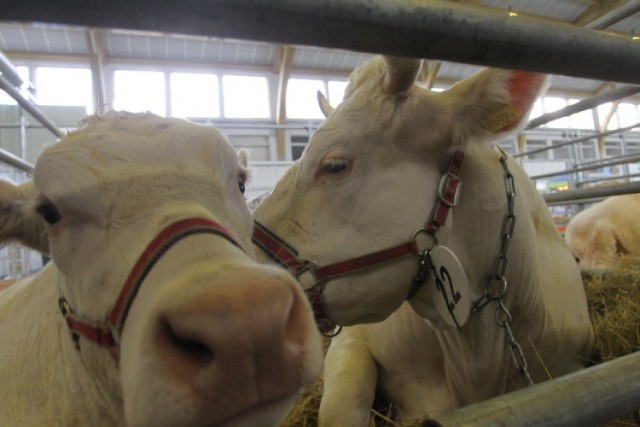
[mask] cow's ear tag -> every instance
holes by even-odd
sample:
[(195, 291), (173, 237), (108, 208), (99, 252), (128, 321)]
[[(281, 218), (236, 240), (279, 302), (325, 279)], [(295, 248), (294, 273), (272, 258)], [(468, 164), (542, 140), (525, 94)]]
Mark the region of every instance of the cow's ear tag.
[(508, 130), (510, 125), (514, 123), (518, 117), (518, 114), (516, 110), (513, 106), (509, 104), (505, 104), (493, 114), (489, 117), (486, 123), (484, 123), (483, 128), (488, 131), (492, 133), (497, 133), (504, 130)]
[(469, 317), (470, 311), (470, 297), (469, 284), (462, 266), (459, 260), (451, 250), (444, 246), (437, 246), (429, 252), (429, 258), (435, 277), (435, 286), (428, 286), (429, 295), (437, 311), (441, 317), (448, 325), (459, 329), (465, 324)]

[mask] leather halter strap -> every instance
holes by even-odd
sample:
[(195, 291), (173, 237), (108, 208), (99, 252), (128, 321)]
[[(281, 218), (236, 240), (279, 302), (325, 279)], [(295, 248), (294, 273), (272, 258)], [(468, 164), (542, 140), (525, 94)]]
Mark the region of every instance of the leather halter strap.
[(161, 257), (177, 242), (188, 236), (196, 234), (211, 234), (222, 237), (242, 250), (245, 251), (229, 230), (215, 221), (205, 218), (191, 218), (175, 222), (162, 230), (149, 244), (136, 261), (123, 286), (114, 305), (108, 315), (105, 323), (88, 321), (75, 315), (64, 297), (59, 297), (59, 306), (78, 349), (80, 336), (109, 350), (113, 358), (117, 361), (119, 357), (119, 343), (122, 331), (131, 306), (144, 280)]
[[(414, 233), (414, 237), (408, 242), (347, 260), (319, 267), (312, 261), (299, 259), (297, 250), (256, 220), (252, 241), (275, 261), (290, 271), (301, 284), (311, 304), (316, 322), (319, 329), (325, 335), (337, 327), (329, 318), (322, 294), (327, 281), (350, 274), (391, 262), (410, 256), (422, 254), (415, 238), (420, 232), (426, 232), (435, 238), (439, 228), (445, 224), (450, 209), (458, 203), (461, 188), (460, 171), (465, 154), (460, 150), (456, 150), (452, 155), (448, 169), (442, 177), (438, 191), (438, 197), (431, 218), (423, 228)], [(425, 280), (414, 281), (409, 292), (409, 298)]]

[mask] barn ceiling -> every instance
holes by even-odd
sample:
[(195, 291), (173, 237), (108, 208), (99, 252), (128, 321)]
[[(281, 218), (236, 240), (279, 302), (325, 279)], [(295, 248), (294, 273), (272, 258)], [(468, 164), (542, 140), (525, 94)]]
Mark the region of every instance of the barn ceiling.
[[(287, 74), (306, 73), (324, 73), (345, 76), (354, 68), (373, 56), (363, 53), (304, 46), (287, 46), (286, 53), (283, 46), (266, 43), (217, 38), (118, 30), (98, 30), (85, 28), (53, 25), (0, 22), (0, 50), (14, 60), (28, 59), (41, 60), (65, 60), (89, 62), (99, 55), (101, 66), (108, 64), (166, 64), (170, 65), (209, 68), (240, 68), (270, 70), (277, 73), (286, 69)], [(620, 7), (634, 3), (620, 0), (459, 0), (458, 3), (470, 4), (480, 8), (489, 8), (584, 26)], [(571, 77), (555, 76), (552, 81), (551, 90), (585, 96), (596, 93), (607, 87), (605, 82)], [(436, 72), (435, 84), (447, 85), (466, 77), (476, 71), (479, 67), (448, 62), (431, 63)], [(607, 27), (605, 31), (619, 33), (631, 37), (640, 31), (640, 15), (635, 13)]]

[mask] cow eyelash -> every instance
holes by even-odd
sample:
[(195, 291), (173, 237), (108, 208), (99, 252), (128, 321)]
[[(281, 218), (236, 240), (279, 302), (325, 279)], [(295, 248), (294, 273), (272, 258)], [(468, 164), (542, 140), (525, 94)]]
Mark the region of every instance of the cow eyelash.
[(321, 166), (322, 171), (329, 174), (335, 174), (339, 173), (343, 171), (347, 168), (349, 164), (348, 160), (342, 159), (332, 159), (326, 163)]

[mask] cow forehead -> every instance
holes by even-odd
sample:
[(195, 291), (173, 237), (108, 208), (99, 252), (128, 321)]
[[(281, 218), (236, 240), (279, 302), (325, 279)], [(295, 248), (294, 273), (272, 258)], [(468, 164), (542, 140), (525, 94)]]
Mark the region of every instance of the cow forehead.
[[(127, 168), (133, 173), (137, 167), (141, 172), (162, 169), (166, 171), (187, 171), (191, 174), (210, 174), (214, 171), (226, 175), (239, 169), (238, 159), (234, 150), (216, 129), (191, 123), (178, 119), (167, 119), (154, 116), (137, 116), (124, 118), (117, 116), (89, 120), (86, 125), (66, 136), (61, 142), (50, 147), (41, 156), (36, 167), (36, 182), (44, 180), (37, 178), (43, 176), (49, 179), (51, 174), (62, 176), (89, 174), (105, 180)], [(58, 174), (63, 169), (65, 174)]]

